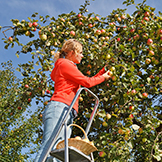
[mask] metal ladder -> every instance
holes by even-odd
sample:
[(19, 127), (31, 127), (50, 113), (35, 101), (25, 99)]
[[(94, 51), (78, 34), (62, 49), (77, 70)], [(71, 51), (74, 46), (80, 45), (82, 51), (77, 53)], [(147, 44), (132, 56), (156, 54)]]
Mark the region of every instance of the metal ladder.
[[(71, 146), (68, 146), (67, 126), (67, 119), (74, 105), (82, 90), (84, 90), (91, 94), (96, 100), (95, 103), (92, 113), (86, 128), (85, 133), (88, 134), (90, 128), (94, 117), (97, 110), (99, 104), (99, 100), (97, 96), (91, 91), (87, 88), (83, 87), (81, 87), (77, 92), (70, 106), (69, 105), (69, 109), (66, 114), (59, 123), (58, 130), (53, 132), (45, 147), (46, 149), (41, 155), (39, 159), (39, 162), (45, 162), (46, 159), (49, 154), (54, 157), (64, 162), (95, 162), (94, 161), (92, 152), (89, 157), (83, 153), (75, 148)], [(57, 149), (52, 151), (51, 150), (57, 138), (63, 127), (64, 124), (65, 138), (65, 148), (61, 149)], [(70, 158), (70, 161), (69, 160)]]

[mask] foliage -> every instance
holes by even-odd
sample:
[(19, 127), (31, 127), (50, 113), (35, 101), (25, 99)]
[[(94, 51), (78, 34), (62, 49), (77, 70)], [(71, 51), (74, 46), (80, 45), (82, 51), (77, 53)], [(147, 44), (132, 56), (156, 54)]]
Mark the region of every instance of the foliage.
[[(94, 153), (96, 161), (111, 161), (115, 162), (120, 161), (133, 161), (137, 162), (152, 161), (160, 161), (162, 158), (162, 143), (161, 139), (162, 129), (162, 112), (161, 108), (162, 96), (162, 73), (162, 21), (161, 12), (158, 16), (154, 12), (155, 9), (147, 5), (145, 0), (136, 6), (136, 10), (130, 15), (126, 13), (126, 9), (121, 9), (113, 10), (111, 14), (105, 17), (100, 16), (94, 13), (88, 13), (87, 7), (90, 3), (85, 0), (85, 4), (81, 6), (79, 13), (69, 12), (71, 13), (58, 15), (58, 19), (48, 16), (38, 16), (38, 13), (34, 13), (29, 19), (20, 21), (16, 19), (12, 20), (13, 26), (9, 29), (13, 30), (13, 35), (8, 38), (6, 34), (7, 29), (3, 31), (5, 38), (3, 38), (6, 50), (9, 46), (14, 47), (16, 42), (22, 49), (16, 52), (17, 57), (21, 54), (27, 54), (31, 56), (31, 60), (24, 64), (19, 64), (18, 70), (23, 76), (21, 87), (25, 87), (26, 83), (29, 87), (28, 91), (32, 92), (31, 99), (35, 99), (38, 106), (42, 102), (46, 106), (46, 99), (50, 97), (54, 89), (54, 85), (50, 78), (50, 72), (53, 67), (53, 56), (55, 51), (60, 49), (64, 41), (70, 38), (78, 39), (84, 45), (84, 57), (82, 63), (77, 67), (86, 75), (93, 76), (107, 63), (108, 69), (112, 71), (112, 79), (90, 89), (100, 97), (100, 105), (94, 120), (89, 138), (93, 140), (99, 151)], [(89, 99), (85, 93), (80, 96), (84, 99), (80, 103), (79, 117), (75, 122), (85, 128), (93, 104), (93, 99)], [(19, 36), (26, 36), (31, 40), (25, 44), (21, 43)], [(129, 0), (122, 2), (128, 6), (134, 4), (134, 0)], [(20, 104), (25, 104), (27, 99), (21, 100)], [(38, 120), (34, 120), (35, 124), (42, 125)], [(41, 113), (42, 109), (38, 109), (37, 113)], [(76, 134), (75, 128), (73, 133)]]
[[(36, 144), (37, 142), (35, 136), (35, 132), (37, 128), (41, 123), (38, 119), (38, 114), (36, 113), (31, 116), (27, 116), (31, 114), (30, 109), (27, 107), (31, 105), (29, 103), (26, 98), (30, 95), (28, 91), (24, 89), (21, 85), (21, 80), (17, 79), (14, 73), (14, 70), (12, 66), (12, 62), (8, 61), (7, 63), (2, 63), (2, 69), (0, 72), (0, 85), (1, 83), (0, 92), (0, 108), (1, 106), (0, 115), (0, 137), (1, 141), (0, 146), (1, 153), (0, 157), (2, 161), (6, 162), (7, 161), (23, 161), (29, 157), (32, 153), (35, 148), (30, 144)], [(25, 154), (22, 153), (22, 148), (25, 147), (31, 147), (33, 150), (31, 150), (29, 155)]]

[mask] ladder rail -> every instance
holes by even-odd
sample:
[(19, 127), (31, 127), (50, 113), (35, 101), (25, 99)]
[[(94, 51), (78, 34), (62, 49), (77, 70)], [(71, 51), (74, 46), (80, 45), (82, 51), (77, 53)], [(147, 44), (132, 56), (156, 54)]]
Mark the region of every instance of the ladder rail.
[[(45, 146), (46, 149), (43, 151), (40, 157), (38, 162), (44, 162), (46, 159), (52, 148), (54, 144), (57, 139), (58, 136), (62, 129), (64, 124), (66, 124), (67, 119), (77, 99), (82, 91), (83, 90), (85, 90), (89, 92), (96, 100), (96, 102), (92, 113), (87, 126), (85, 131), (87, 135), (88, 133), (90, 128), (94, 117), (99, 104), (99, 100), (97, 96), (91, 91), (87, 88), (83, 87), (81, 87), (77, 92), (69, 107), (69, 109), (60, 122), (58, 128), (58, 130), (53, 131), (51, 136), (46, 145)], [(68, 152), (68, 149), (67, 150)]]

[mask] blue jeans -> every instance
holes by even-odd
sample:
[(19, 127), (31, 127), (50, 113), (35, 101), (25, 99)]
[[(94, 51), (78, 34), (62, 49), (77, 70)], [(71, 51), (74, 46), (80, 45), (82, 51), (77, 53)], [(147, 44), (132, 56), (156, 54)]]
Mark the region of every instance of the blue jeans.
[[(58, 126), (60, 121), (64, 116), (68, 110), (69, 106), (61, 102), (54, 101), (50, 101), (47, 106), (47, 107), (44, 112), (43, 115), (44, 130), (43, 135), (42, 144), (38, 152), (34, 162), (42, 162), (39, 159), (42, 153), (42, 152), (46, 150), (45, 146), (50, 138), (53, 131), (58, 129)], [(63, 140), (64, 140), (64, 126), (60, 133), (57, 139), (57, 140), (54, 145), (52, 150), (56, 148), (57, 143)], [(74, 116), (72, 112), (70, 112), (70, 114), (67, 120), (67, 123), (68, 125), (73, 123)], [(48, 156), (48, 159), (47, 157), (46, 162), (59, 162), (61, 161), (57, 159), (52, 157), (53, 156)], [(69, 130), (68, 128), (68, 138), (70, 138), (72, 130), (71, 126)]]

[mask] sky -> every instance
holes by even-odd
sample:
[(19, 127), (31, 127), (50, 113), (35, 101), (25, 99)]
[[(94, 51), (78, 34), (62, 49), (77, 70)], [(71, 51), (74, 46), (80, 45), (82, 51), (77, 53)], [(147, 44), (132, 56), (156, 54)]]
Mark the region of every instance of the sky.
[[(40, 16), (41, 15), (43, 16), (48, 15), (51, 17), (53, 16), (57, 18), (57, 16), (63, 13), (69, 13), (73, 11), (77, 13), (79, 12), (79, 7), (84, 4), (85, 0), (0, 0), (0, 26), (9, 26), (12, 24), (10, 20), (12, 19), (27, 20), (27, 17), (30, 17), (33, 13), (38, 12)], [(106, 16), (110, 14), (114, 9), (121, 8), (126, 8), (126, 6), (122, 4), (123, 0), (97, 0), (93, 1), (91, 0), (90, 3), (92, 3), (88, 7), (88, 9), (89, 13), (93, 12), (102, 16)], [(2, 34), (3, 28), (0, 32), (0, 63), (8, 61), (8, 60), (12, 60), (14, 68), (15, 67), (16, 68), (19, 63), (27, 62), (28, 60), (28, 55), (21, 54), (19, 59), (15, 56), (16, 51), (20, 50), (18, 47), (14, 48), (9, 48), (8, 50), (4, 49), (4, 44), (2, 40), (3, 36), (4, 38), (3, 32)], [(147, 4), (152, 7), (156, 8), (155, 13), (157, 13), (162, 10), (162, 0), (147, 0)], [(129, 7), (127, 11), (128, 14), (131, 14), (135, 8), (136, 7)], [(135, 0), (136, 4), (141, 2), (144, 0)], [(25, 37), (22, 38), (24, 42), (25, 41)], [(1, 70), (1, 65), (0, 68)]]

